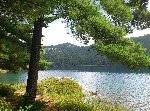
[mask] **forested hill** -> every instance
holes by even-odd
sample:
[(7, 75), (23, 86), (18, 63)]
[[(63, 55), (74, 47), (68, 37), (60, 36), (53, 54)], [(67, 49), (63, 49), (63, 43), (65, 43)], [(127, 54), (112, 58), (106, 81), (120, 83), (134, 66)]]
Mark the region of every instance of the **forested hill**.
[[(63, 43), (65, 44), (61, 44), (53, 46), (54, 45), (49, 46), (45, 46), (44, 49), (44, 51), (48, 54), (44, 57), (49, 61), (55, 62), (54, 63), (54, 64), (50, 66), (55, 67), (64, 67), (81, 66), (91, 65), (93, 66), (102, 65), (104, 66), (113, 65), (110, 60), (108, 60), (105, 56), (97, 55), (97, 53), (92, 50), (89, 50), (90, 46), (81, 46), (74, 45), (70, 43)], [(150, 53), (150, 34), (148, 35), (147, 35), (139, 37), (132, 37), (132, 39), (136, 42), (141, 42), (145, 48), (146, 46), (147, 50), (148, 48), (147, 53)]]
[(67, 67), (74, 66), (91, 65), (107, 65), (111, 64), (110, 60), (107, 60), (106, 57), (100, 55), (96, 55), (97, 53), (91, 50), (89, 50), (90, 46), (80, 46), (82, 47), (68, 43), (63, 43), (65, 44), (61, 44), (53, 46), (54, 45), (50, 46), (45, 46), (44, 49), (46, 51), (47, 55), (44, 57), (49, 61), (51, 61), (55, 63), (51, 66), (60, 67)]
[(141, 42), (144, 47), (147, 48), (147, 53), (149, 53), (150, 55), (150, 34), (147, 34), (147, 35), (136, 37), (131, 37), (131, 39), (132, 39), (136, 42)]

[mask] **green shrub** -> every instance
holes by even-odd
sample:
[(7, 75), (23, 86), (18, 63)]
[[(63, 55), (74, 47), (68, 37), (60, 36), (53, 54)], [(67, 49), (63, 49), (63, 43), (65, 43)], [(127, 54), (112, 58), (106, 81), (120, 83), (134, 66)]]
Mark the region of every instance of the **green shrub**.
[[(5, 97), (0, 99), (0, 111), (14, 111), (14, 109), (9, 108), (10, 102), (7, 102)], [(29, 105), (29, 106), (25, 106), (25, 108), (24, 109), (21, 107), (17, 111), (30, 111), (31, 107), (32, 107), (32, 105)], [(16, 110), (15, 111), (16, 111)]]
[(32, 106), (27, 110), (30, 111), (41, 111), (41, 109), (45, 107), (45, 103), (40, 101), (35, 101), (28, 103), (25, 102), (25, 96), (27, 95), (22, 95), (24, 96), (20, 96), (18, 99), (18, 107), (20, 107), (24, 109), (27, 109), (27, 106)]
[(5, 96), (10, 96), (14, 94), (15, 90), (15, 89), (11, 87), (11, 85), (4, 84), (0, 84), (0, 96), (4, 97)]
[(59, 111), (59, 110), (66, 111), (92, 111), (92, 106), (89, 104), (87, 104), (80, 100), (72, 99), (72, 100), (68, 98), (69, 99), (66, 99), (62, 100), (57, 103), (56, 102), (55, 108)]
[(112, 103), (107, 100), (99, 98), (95, 98), (91, 99), (91, 98), (85, 103), (89, 104), (93, 106), (93, 110), (91, 111), (130, 111), (130, 109), (128, 108), (126, 108), (120, 105), (115, 102), (116, 103)]
[(10, 102), (6, 102), (6, 98), (0, 98), (0, 111), (11, 111), (13, 110), (8, 108), (10, 107), (8, 107), (10, 104)]
[(44, 80), (43, 80), (38, 83), (37, 94), (42, 94), (43, 96), (46, 95), (51, 95), (57, 97), (58, 97), (66, 95), (66, 96), (69, 95), (71, 99), (73, 97), (74, 99), (74, 97), (82, 99), (81, 98), (83, 97), (82, 88), (76, 81), (69, 78), (57, 79), (59, 78), (49, 78)]
[(20, 92), (25, 91), (26, 88), (26, 84), (14, 84), (10, 86), (13, 88), (17, 91), (22, 91)]
[(77, 96), (77, 93), (79, 97), (82, 97), (83, 93), (82, 95), (82, 88), (76, 81), (69, 78), (63, 78), (59, 83), (59, 88), (57, 89), (58, 93), (64, 95), (65, 94), (72, 95), (76, 94)]
[(42, 111), (42, 107), (43, 108), (46, 106), (44, 102), (39, 101), (35, 101), (31, 104), (32, 106), (29, 111)]

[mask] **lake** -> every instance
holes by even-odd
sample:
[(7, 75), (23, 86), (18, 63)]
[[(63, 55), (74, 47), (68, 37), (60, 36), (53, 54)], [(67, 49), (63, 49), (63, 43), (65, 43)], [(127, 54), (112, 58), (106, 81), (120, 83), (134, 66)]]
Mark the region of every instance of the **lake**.
[[(120, 67), (114, 67), (110, 66), (104, 67), (105, 66), (101, 67), (85, 67), (65, 68), (50, 68), (47, 70), (43, 71), (39, 71), (39, 80), (41, 80), (48, 77), (61, 77), (68, 76), (73, 78), (77, 81), (79, 82), (86, 87), (90, 91), (98, 91), (99, 96), (105, 97), (111, 100), (112, 101), (116, 101), (121, 104), (126, 106), (130, 106), (133, 110), (134, 111), (150, 111), (150, 70), (144, 70), (144, 69), (138, 72), (128, 70), (128, 69)], [(8, 73), (4, 74), (0, 74), (0, 82), (3, 83), (26, 83), (27, 79), (27, 72), (19, 72), (18, 74)]]

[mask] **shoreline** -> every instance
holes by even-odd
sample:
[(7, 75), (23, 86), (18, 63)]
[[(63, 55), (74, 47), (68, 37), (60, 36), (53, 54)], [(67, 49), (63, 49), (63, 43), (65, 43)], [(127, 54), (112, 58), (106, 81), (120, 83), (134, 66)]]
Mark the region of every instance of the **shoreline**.
[[(82, 105), (86, 105), (85, 106), (93, 109), (94, 108), (104, 110), (106, 107), (108, 110), (123, 111), (130, 111), (130, 110), (122, 105), (118, 104), (114, 104), (106, 97), (101, 95), (94, 91), (93, 92), (88, 89), (84, 84), (82, 84), (74, 79), (74, 78), (66, 76), (62, 77), (54, 77), (46, 78), (44, 82), (44, 80), (38, 80), (38, 83), (39, 87), (38, 92), (36, 96), (36, 100), (44, 101), (47, 104), (51, 104), (52, 101), (54, 103), (52, 107), (54, 108), (54, 105), (58, 106), (58, 108), (64, 108), (64, 106), (77, 105), (79, 105), (81, 109), (84, 108)], [(19, 96), (24, 95), (25, 91), (26, 84), (22, 84), (18, 83), (10, 86), (15, 89), (14, 95)], [(65, 92), (63, 91), (62, 93), (62, 91), (58, 93), (59, 89), (61, 89), (64, 88)], [(51, 84), (54, 87), (50, 87), (51, 91), (50, 92), (48, 87)], [(73, 104), (68, 103), (67, 101), (69, 101)], [(71, 95), (66, 95), (64, 94), (69, 94)], [(60, 104), (62, 102), (65, 104)], [(75, 106), (74, 106), (76, 108), (80, 108)], [(68, 93), (65, 91), (69, 91)], [(49, 107), (48, 105), (45, 107)], [(118, 110), (118, 108), (120, 109), (122, 110)], [(53, 92), (55, 93), (50, 93)], [(48, 83), (50, 82), (50, 84)], [(44, 93), (43, 91), (44, 89)], [(57, 105), (61, 105), (59, 106)], [(74, 99), (75, 98), (77, 99)]]
[[(116, 104), (116, 103), (121, 106), (128, 108), (132, 109), (130, 110), (133, 111), (133, 108), (128, 105), (122, 104), (118, 101), (114, 100), (113, 100), (107, 96), (101, 95), (99, 92), (95, 91), (94, 92), (90, 90), (84, 85), (79, 82), (78, 81), (79, 85), (82, 87), (82, 91), (84, 95), (85, 93), (85, 97), (82, 98), (82, 101), (86, 103), (88, 100), (97, 99), (101, 99), (105, 101), (110, 102), (112, 104)], [(70, 77), (72, 79), (76, 81), (75, 79)]]
[(4, 70), (0, 69), (0, 74), (4, 74), (8, 72), (8, 70)]

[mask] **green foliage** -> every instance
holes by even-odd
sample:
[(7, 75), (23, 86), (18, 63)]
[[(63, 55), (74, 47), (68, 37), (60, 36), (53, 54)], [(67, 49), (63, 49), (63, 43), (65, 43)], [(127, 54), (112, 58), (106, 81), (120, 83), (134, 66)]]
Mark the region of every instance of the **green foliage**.
[(43, 45), (41, 48), (40, 55), (39, 68), (39, 70), (43, 70), (47, 69), (48, 66), (52, 64), (53, 64), (53, 62), (49, 62), (49, 61), (44, 59), (46, 55), (46, 52), (43, 51)]
[[(5, 97), (10, 96), (14, 96), (14, 92), (17, 90), (18, 90), (22, 89), (23, 90), (22, 88), (26, 89), (24, 88), (26, 87), (21, 87), (26, 85), (24, 84), (25, 85), (20, 84), (22, 85), (18, 84), (20, 85), (12, 84), (14, 85), (10, 84), (0, 84), (0, 96), (1, 96), (5, 98), (0, 98), (0, 111), (14, 111), (8, 106), (11, 106), (11, 103), (6, 101), (6, 98)], [(19, 101), (20, 100), (22, 101), (20, 101), (19, 102), (19, 106), (20, 105), (17, 111), (29, 111), (30, 108), (31, 110), (32, 105), (24, 106), (24, 108), (20, 107), (23, 99), (22, 100), (21, 99), (21, 97), (19, 97)]]
[[(95, 41), (99, 40), (103, 41), (105, 45), (111, 44), (115, 44), (117, 45), (121, 38), (124, 42), (123, 38), (126, 34), (127, 27), (131, 28), (132, 27), (138, 28), (139, 27), (144, 28), (149, 26), (149, 19), (147, 19), (150, 14), (146, 9), (148, 1), (135, 2), (135, 3), (131, 0), (127, 1), (115, 0), (110, 1), (100, 0), (99, 5), (106, 13), (110, 18), (110, 20), (100, 12), (98, 8), (89, 3), (89, 0), (76, 0), (70, 1), (66, 0), (58, 1), (51, 0), (53, 1), (42, 0), (44, 1), (39, 0), (35, 2), (35, 1), (30, 2), (26, 1), (23, 2), (19, 0), (10, 2), (6, 1), (0, 1), (2, 5), (3, 10), (1, 10), (2, 16), (0, 24), (5, 30), (1, 30), (1, 34), (5, 37), (10, 33), (11, 39), (9, 40), (13, 40), (17, 43), (21, 42), (22, 45), (26, 46), (26, 50), (19, 49), (22, 53), (18, 53), (13, 54), (10, 50), (7, 51), (6, 48), (3, 48), (7, 53), (3, 52), (0, 53), (2, 60), (1, 68), (9, 69), (13, 71), (17, 71), (21, 69), (26, 67), (29, 62), (29, 58), (28, 53), (22, 51), (27, 51), (31, 44), (31, 31), (33, 24), (34, 20), (42, 16), (45, 20), (43, 24), (47, 24), (57, 19), (62, 17), (62, 18), (66, 19), (67, 27), (71, 28), (71, 33), (77, 37), (83, 40), (87, 43), (91, 36)], [(5, 42), (3, 42), (5, 46), (13, 50), (13, 48), (17, 52), (17, 45), (10, 45)], [(40, 65), (41, 69), (46, 69), (45, 65), (51, 64), (43, 60), (39, 61), (44, 65)], [(8, 6), (11, 4), (13, 7)], [(26, 39), (27, 34), (29, 36)], [(9, 51), (12, 54), (8, 54)], [(12, 59), (10, 55), (13, 55)], [(19, 60), (15, 59), (19, 57)], [(140, 14), (141, 15), (137, 15), (137, 13)], [(26, 57), (24, 60), (24, 55)], [(118, 48), (119, 50), (122, 48)], [(18, 9), (17, 11), (16, 6)], [(25, 49), (25, 47), (22, 48)], [(28, 31), (27, 29), (28, 26)], [(116, 46), (119, 47), (121, 46)]]
[[(65, 44), (61, 44), (53, 46), (54, 45), (49, 46), (45, 46), (44, 49), (47, 54), (45, 55), (45, 59), (49, 61), (53, 61), (54, 63), (50, 66), (57, 67), (71, 67), (76, 66), (93, 65), (114, 65), (106, 56), (102, 56), (100, 52), (98, 52), (99, 54), (97, 55), (97, 52), (89, 49), (92, 47), (88, 46), (81, 46), (83, 47), (78, 46), (68, 43), (63, 43)], [(138, 37), (136, 37), (130, 38), (134, 40), (132, 41), (133, 40), (127, 39), (131, 42), (128, 42), (122, 41), (121, 44), (124, 44), (125, 47), (121, 46), (117, 48), (116, 49), (117, 45), (116, 44), (112, 44), (113, 46), (113, 48), (110, 44), (110, 48), (107, 49), (110, 50), (112, 49), (116, 51), (121, 51), (121, 47), (123, 52), (125, 51), (125, 49), (131, 52), (132, 52), (134, 49), (136, 53), (137, 52), (134, 57), (137, 55), (137, 56), (141, 53), (139, 52), (146, 54), (150, 54), (150, 43), (149, 45), (150, 40), (150, 36), (149, 34), (144, 36)], [(133, 41), (137, 44), (133, 47), (130, 47), (131, 44), (133, 44)], [(116, 59), (116, 63), (118, 63), (117, 58)], [(142, 45), (142, 46), (139, 44), (140, 42)], [(143, 49), (146, 48), (147, 50)], [(130, 56), (129, 52), (128, 55)], [(140, 52), (137, 51), (140, 50)], [(144, 48), (141, 47), (143, 46)], [(129, 48), (124, 48), (127, 47)], [(123, 54), (122, 57), (123, 59)]]
[[(105, 55), (114, 62), (119, 62), (127, 66), (131, 69), (139, 70), (140, 68), (144, 67), (149, 68), (149, 56), (145, 54), (145, 49), (139, 44), (135, 44), (132, 40), (124, 38), (126, 34), (126, 29), (127, 28), (122, 25), (116, 24), (112, 24), (109, 20), (104, 17), (102, 13), (101, 13), (94, 7), (90, 4), (85, 1), (79, 1), (73, 0), (77, 4), (73, 4), (69, 2), (68, 3), (67, 5), (69, 6), (68, 10), (72, 12), (65, 18), (67, 19), (68, 27), (70, 27), (73, 34), (77, 36), (77, 38), (79, 38), (83, 40), (87, 40), (88, 37), (92, 37), (95, 41), (96, 48), (98, 52)], [(117, 0), (113, 8), (116, 8), (115, 5), (119, 7), (119, 3), (123, 3), (121, 2), (117, 2), (120, 0)], [(119, 15), (119, 12), (111, 12), (112, 15), (115, 14)], [(132, 16), (128, 16), (130, 20), (131, 19), (132, 19)], [(128, 20), (125, 20), (125, 22), (128, 22)], [(127, 12), (126, 8), (124, 11)], [(105, 7), (110, 7), (109, 5)], [(129, 25), (130, 23), (131, 25), (130, 21), (129, 19)], [(112, 4), (109, 2), (108, 0), (109, 4)], [(125, 9), (123, 8), (121, 7), (121, 9)], [(132, 13), (128, 13), (129, 15)], [(129, 12), (129, 7), (128, 10)]]
[(146, 52), (148, 54), (150, 54), (150, 34), (147, 34), (147, 35), (136, 37), (131, 37), (131, 40), (132, 38), (135, 42), (136, 43), (141, 43), (143, 47), (145, 47), (147, 49)]
[[(31, 43), (31, 36), (32, 28), (31, 24), (25, 24), (25, 20), (23, 21), (24, 18), (20, 17), (20, 15), (16, 15), (17, 11), (14, 11), (13, 13), (13, 7), (10, 7), (10, 5), (14, 6), (18, 5), (13, 1), (10, 3), (5, 2), (0, 0), (2, 9), (0, 12), (1, 13), (0, 22), (0, 28), (1, 26), (0, 33), (1, 37), (0, 38), (0, 68), (5, 69), (3, 70), (8, 70), (12, 72), (16, 72), (21, 70), (22, 69), (27, 69), (27, 66), (29, 62), (29, 51)], [(26, 20), (27, 22), (27, 19)]]
[[(110, 18), (114, 20), (113, 22), (118, 25), (121, 25), (126, 23), (128, 21), (132, 20), (133, 18), (132, 12), (130, 11), (130, 7), (129, 7), (122, 2), (122, 0), (114, 0), (108, 1), (104, 0), (100, 0), (100, 4), (109, 16), (110, 14), (111, 16), (111, 17), (107, 19), (111, 19)], [(120, 24), (119, 23), (120, 21)]]
[(131, 9), (134, 16), (135, 17), (131, 20), (133, 21), (130, 21), (128, 25), (131, 26), (129, 27), (133, 29), (135, 28), (139, 30), (142, 30), (150, 27), (150, 20), (148, 19), (150, 16), (150, 11), (148, 11), (148, 6), (149, 0), (139, 0), (133, 1), (135, 0), (131, 0), (125, 4), (128, 5)]
[(40, 60), (39, 62), (40, 68), (38, 69), (43, 70), (47, 69), (47, 67), (52, 64), (53, 64), (53, 62), (49, 62), (46, 60)]
[(73, 99), (66, 98), (62, 100), (57, 103), (56, 103), (55, 107), (57, 110), (70, 111), (92, 111), (92, 106), (83, 102), (84, 101), (80, 101), (75, 99)]
[[(9, 107), (11, 105), (10, 102), (7, 102), (5, 97), (0, 99), (0, 111), (14, 111), (14, 110)], [(30, 109), (31, 109), (32, 105), (29, 105), (29, 106), (25, 106), (25, 108), (24, 109), (21, 107), (17, 111), (31, 111)], [(15, 111), (16, 111), (16, 110)]]
[[(21, 96), (18, 98), (18, 106), (19, 106), (19, 109), (21, 107), (22, 109), (27, 109), (27, 111), (42, 111), (42, 108), (44, 108), (45, 107), (45, 103), (40, 101), (32, 101), (33, 102), (27, 103), (25, 102), (25, 97), (26, 95)], [(26, 104), (25, 103), (26, 103)], [(28, 109), (27, 108), (28, 108)], [(19, 110), (20, 111), (20, 110)], [(21, 110), (22, 111), (22, 110)], [(23, 111), (24, 111), (24, 110)]]
[(69, 97), (67, 98), (72, 98), (76, 97), (76, 99), (81, 99), (83, 96), (82, 91), (82, 87), (75, 81), (69, 78), (57, 79), (59, 78), (50, 78), (43, 80), (38, 83), (37, 94), (41, 94), (45, 96), (54, 95), (52, 96), (51, 97), (56, 100), (62, 96), (64, 97), (65, 96)]
[(43, 80), (38, 83), (38, 90), (37, 92), (41, 94), (46, 96), (50, 96), (51, 100), (53, 98), (56, 103), (55, 108), (59, 110), (63, 110), (76, 111), (91, 111), (92, 107), (90, 105), (86, 104), (83, 102), (81, 100), (84, 94), (82, 92), (82, 88), (76, 81), (71, 79), (72, 78), (64, 78), (60, 79), (56, 78), (50, 78)]
[(79, 66), (94, 65), (92, 66), (101, 65), (112, 65), (111, 61), (106, 58), (106, 56), (97, 55), (97, 52), (92, 50), (90, 50), (90, 46), (84, 46), (86, 47), (82, 46), (78, 46), (68, 43), (63, 43), (65, 44), (61, 44), (53, 46), (45, 46), (44, 49), (47, 54), (46, 53), (45, 58), (47, 61), (51, 61), (55, 62), (50, 66), (57, 67), (66, 67)]
[(127, 33), (132, 33), (135, 28), (139, 30), (147, 28), (149, 28), (150, 24), (150, 20), (148, 19), (150, 16), (150, 12), (148, 10), (148, 4), (149, 0), (130, 0), (126, 1), (120, 0), (110, 0), (112, 1), (106, 0), (108, 1), (102, 0), (89, 0), (91, 4), (98, 7), (105, 17), (112, 23), (113, 23), (118, 26), (122, 26), (125, 27)]
[(31, 104), (32, 106), (29, 111), (42, 111), (42, 107), (43, 109), (45, 107), (45, 103), (40, 101), (35, 101)]
[[(1, 19), (0, 17), (0, 26), (2, 27), (0, 31), (1, 36), (0, 39), (0, 68), (8, 70), (14, 72), (19, 71), (21, 68), (26, 69), (27, 66), (29, 62), (29, 57), (28, 52), (29, 54), (29, 48), (31, 44), (31, 35), (27, 32), (25, 32), (25, 30), (27, 27), (31, 29), (31, 28), (27, 26), (22, 27), (20, 26), (15, 26), (16, 24), (15, 25), (10, 23), (10, 21), (5, 18), (4, 20), (3, 16)], [(3, 30), (4, 29), (6, 30)]]
[[(31, 45), (30, 42), (26, 42), (23, 38), (20, 38), (25, 34), (30, 36), (29, 38), (31, 39), (31, 32), (25, 31), (23, 35), (16, 29), (21, 29), (20, 25), (24, 26), (29, 23), (29, 30), (32, 29), (34, 20), (37, 26), (41, 26), (43, 18), (48, 15), (58, 15), (58, 18), (61, 17), (66, 19), (67, 27), (71, 28), (71, 33), (78, 38), (84, 40), (86, 44), (91, 36), (96, 42), (96, 50), (107, 56), (108, 58), (113, 60), (114, 62), (118, 61), (124, 65), (126, 65), (132, 69), (139, 69), (142, 67), (146, 67), (150, 68), (150, 57), (145, 54), (145, 50), (140, 44), (136, 44), (132, 41), (128, 39), (123, 39), (126, 34), (127, 30), (126, 26), (129, 26), (129, 28), (134, 27), (142, 29), (149, 26), (149, 19), (150, 13), (145, 10), (133, 10), (133, 16), (130, 11), (132, 11), (128, 6), (124, 6), (121, 0), (113, 0), (113, 2), (107, 1), (106, 2), (101, 0), (101, 3), (105, 3), (102, 8), (109, 13), (113, 18), (118, 21), (110, 21), (99, 11), (97, 7), (95, 7), (86, 0), (63, 0), (59, 1), (53, 0), (49, 1), (45, 0), (27, 1), (23, 1), (19, 0), (15, 1), (6, 1), (2, 0), (0, 2), (2, 5), (2, 9), (0, 12), (4, 19), (0, 23), (1, 31), (0, 29), (0, 34), (3, 38), (1, 40), (3, 44), (0, 48), (1, 52), (0, 55), (0, 66), (4, 69), (8, 69), (12, 71), (18, 71), (22, 68), (26, 69), (29, 62), (29, 55), (28, 50)], [(35, 55), (35, 64), (32, 64), (32, 59), (31, 62), (32, 66), (36, 65), (35, 68), (30, 68), (34, 71), (29, 72), (33, 78), (29, 79), (28, 83), (32, 82), (34, 85), (28, 84), (28, 89), (36, 89), (36, 78), (37, 74), (39, 58), (39, 53), (40, 37), (38, 42), (32, 40), (33, 45), (32, 54), (30, 55)], [(18, 46), (20, 45), (13, 45), (12, 43), (16, 43), (20, 41), (23, 42), (20, 44), (27, 43), (25, 49), (22, 45), (22, 51)], [(45, 61), (40, 62), (45, 64), (40, 67), (44, 69), (46, 65), (50, 64)], [(61, 94), (57, 86), (56, 88), (56, 94)], [(3, 27), (3, 23), (7, 23), (11, 26), (10, 30), (8, 25), (4, 26)], [(10, 40), (5, 39), (11, 34)], [(32, 38), (36, 37), (36, 33), (34, 33)], [(57, 18), (57, 17), (49, 21), (51, 22)], [(43, 24), (44, 27), (48, 22)], [(33, 97), (36, 95), (32, 95), (29, 97)], [(20, 51), (17, 50), (17, 46), (18, 47)], [(62, 83), (57, 85), (61, 86)], [(140, 11), (140, 14), (136, 13)], [(62, 92), (66, 93), (68, 92), (62, 91)], [(29, 90), (29, 92), (32, 91), (34, 90)], [(107, 7), (105, 9), (104, 5)], [(11, 41), (15, 39), (14, 42)], [(42, 18), (41, 20), (38, 18)], [(40, 29), (43, 27), (39, 27)]]
[[(1, 29), (0, 30), (0, 36), (1, 34), (0, 41), (0, 68), (5, 69), (3, 70), (8, 70), (12, 72), (17, 72), (23, 69), (27, 70), (28, 69), (31, 46), (31, 42), (33, 31), (33, 23), (35, 19), (36, 18), (41, 16), (42, 15), (43, 17), (43, 12), (47, 13), (48, 11), (50, 14), (53, 9), (52, 7), (48, 10), (44, 7), (47, 6), (52, 6), (52, 3), (51, 3), (44, 1), (39, 0), (35, 2), (22, 1), (18, 0), (16, 1), (10, 1), (12, 2), (6, 1), (0, 1), (0, 2), (2, 9), (0, 12), (1, 13), (0, 24)], [(40, 67), (43, 71), (45, 69), (47, 65), (51, 64), (51, 63), (41, 60), (40, 63)], [(45, 17), (45, 21), (49, 21), (50, 22), (57, 18), (58, 17)], [(39, 5), (42, 4), (44, 3), (47, 4), (42, 7)], [(39, 12), (43, 11), (42, 12), (42, 13)], [(17, 7), (18, 9), (15, 8)]]
[(30, 106), (25, 106), (24, 110), (21, 106), (18, 110), (19, 111), (31, 111), (32, 105), (28, 105)]
[(100, 40), (98, 41), (97, 42), (95, 46), (95, 50), (99, 51), (103, 54), (105, 55), (114, 62), (119, 62), (124, 65), (125, 65), (131, 69), (136, 70), (138, 70), (142, 68), (142, 67), (149, 68), (150, 68), (150, 56), (146, 54), (145, 53), (146, 49), (141, 46), (143, 45), (139, 44), (141, 43), (135, 44), (133, 40), (126, 38), (125, 38), (120, 41), (120, 42), (116, 44), (112, 44), (106, 45), (101, 41)]
[(12, 85), (4, 84), (0, 84), (0, 96), (4, 96), (2, 97), (6, 96), (10, 96), (14, 94), (15, 90), (15, 89), (10, 86)]
[(17, 91), (22, 91), (20, 92), (25, 91), (26, 85), (27, 84), (12, 84), (11, 87), (15, 89)]
[(108, 44), (116, 41), (120, 38), (121, 38), (126, 35), (125, 30), (123, 27), (116, 26), (112, 24), (102, 15), (97, 8), (92, 5), (87, 2), (89, 1), (84, 0), (80, 1), (74, 0), (74, 4), (70, 3), (68, 3), (69, 8), (68, 10), (72, 13), (69, 13), (68, 17), (66, 17), (68, 25), (68, 26), (71, 30), (71, 31), (76, 37), (81, 39), (83, 40), (87, 40), (88, 37), (92, 37), (95, 40), (100, 39), (104, 41), (104, 42)]
[(0, 98), (0, 111), (11, 111), (13, 110), (8, 108), (10, 107), (8, 107), (10, 104), (10, 102), (6, 102), (6, 98)]
[(92, 111), (130, 111), (130, 109), (126, 107), (124, 107), (115, 102), (113, 103), (110, 102), (105, 99), (103, 99), (96, 97), (98, 98), (89, 98), (86, 103), (91, 105), (93, 107)]

